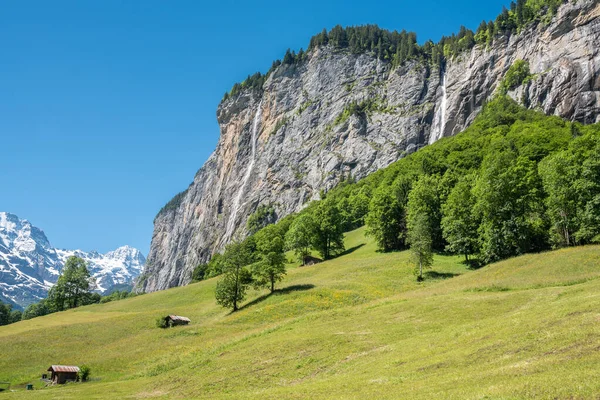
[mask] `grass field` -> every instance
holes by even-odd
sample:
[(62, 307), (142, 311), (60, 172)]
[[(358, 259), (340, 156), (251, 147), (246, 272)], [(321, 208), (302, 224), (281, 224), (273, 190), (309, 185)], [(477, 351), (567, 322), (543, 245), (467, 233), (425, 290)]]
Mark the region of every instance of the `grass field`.
[[(334, 260), (310, 267), (290, 266), (288, 277), (278, 286), (283, 289), (270, 297), (264, 292), (251, 292), (246, 305), (234, 315), (214, 304), (214, 280), (116, 302), (87, 307), (0, 327), (0, 381), (11, 381), (16, 392), (0, 394), (0, 400), (18, 398), (134, 398), (190, 398), (275, 399), (325, 398), (420, 399), (585, 399), (600, 397), (600, 247), (583, 247), (521, 257), (473, 271), (466, 270), (459, 257), (436, 256), (433, 270), (424, 283), (418, 284), (407, 263), (408, 253), (378, 254), (373, 243), (359, 230), (347, 234), (347, 254)], [(59, 363), (91, 366), (93, 382), (41, 389), (40, 376), (49, 365)], [(155, 318), (172, 312), (192, 318), (191, 326), (162, 330), (154, 327)], [(22, 389), (29, 382), (37, 387), (32, 393)]]

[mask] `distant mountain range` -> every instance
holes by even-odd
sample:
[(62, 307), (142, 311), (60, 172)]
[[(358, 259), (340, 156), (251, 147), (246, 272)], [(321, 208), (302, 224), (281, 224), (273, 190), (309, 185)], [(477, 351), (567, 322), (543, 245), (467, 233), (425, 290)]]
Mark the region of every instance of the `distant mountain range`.
[(69, 257), (76, 256), (83, 258), (88, 264), (88, 268), (98, 284), (96, 290), (101, 293), (106, 293), (116, 289), (130, 287), (142, 271), (145, 263), (145, 256), (138, 250), (127, 245), (105, 254), (75, 250), (54, 249), (42, 230), (34, 226), (30, 222), (10, 213), (0, 212), (0, 301), (20, 307), (25, 307), (46, 297), (49, 290), (57, 280), (64, 264)]

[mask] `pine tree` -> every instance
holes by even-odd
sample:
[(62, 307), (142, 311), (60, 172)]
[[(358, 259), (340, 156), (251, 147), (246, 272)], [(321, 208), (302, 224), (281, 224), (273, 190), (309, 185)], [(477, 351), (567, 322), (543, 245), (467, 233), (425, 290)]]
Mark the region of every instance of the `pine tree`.
[(482, 21), (478, 28), (475, 36), (475, 40), (477, 44), (486, 44), (488, 40), (487, 36), (488, 32), (487, 23), (486, 21)]
[(290, 65), (294, 63), (294, 58), (290, 49), (288, 48), (284, 56), (283, 60), (283, 64), (288, 65)]
[(491, 20), (488, 24), (487, 41), (487, 43), (486, 43), (488, 47), (493, 43), (494, 37), (496, 34), (496, 30), (495, 23), (492, 21)]

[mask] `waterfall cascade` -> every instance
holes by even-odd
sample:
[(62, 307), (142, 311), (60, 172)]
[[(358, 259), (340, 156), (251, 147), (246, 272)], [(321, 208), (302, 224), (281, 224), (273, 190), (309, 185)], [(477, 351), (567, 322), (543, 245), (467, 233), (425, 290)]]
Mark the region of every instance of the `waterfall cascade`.
[(432, 130), (430, 135), (429, 144), (432, 144), (443, 137), (446, 124), (447, 93), (446, 80), (446, 73), (445, 68), (442, 72), (442, 80), (441, 84), (442, 88), (442, 98), (440, 108), (436, 112), (434, 123)]
[(262, 114), (262, 99), (258, 106), (253, 122), (251, 142), (251, 158), (244, 176), (239, 190), (232, 204), (232, 211), (228, 220), (226, 232), (223, 238), (224, 243), (228, 242), (231, 238), (234, 232), (237, 217), (240, 207), (240, 203), (241, 199), (244, 194), (247, 183), (252, 173), (256, 159), (256, 146), (258, 131), (260, 127)]

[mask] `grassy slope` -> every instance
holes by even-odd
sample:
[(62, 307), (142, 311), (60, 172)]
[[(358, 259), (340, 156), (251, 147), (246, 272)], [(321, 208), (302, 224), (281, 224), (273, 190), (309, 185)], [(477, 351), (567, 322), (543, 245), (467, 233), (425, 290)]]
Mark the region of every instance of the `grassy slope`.
[[(34, 382), (51, 363), (89, 364), (97, 381), (35, 391), (0, 394), (0, 398), (177, 398), (398, 398), (592, 398), (600, 392), (600, 382), (596, 377), (600, 364), (600, 247), (587, 247), (521, 257), (468, 273), (456, 257), (436, 257), (435, 274), (424, 284), (417, 284), (406, 262), (407, 253), (379, 254), (360, 229), (347, 235), (347, 246), (355, 250), (335, 260), (312, 267), (290, 269), (289, 275), (280, 287), (289, 289), (269, 297), (264, 292), (250, 293), (248, 306), (232, 316), (214, 304), (214, 280), (104, 305), (94, 305), (0, 328), (0, 379), (21, 383)], [(192, 317), (191, 326), (165, 330), (154, 329), (154, 318), (169, 312)]]

